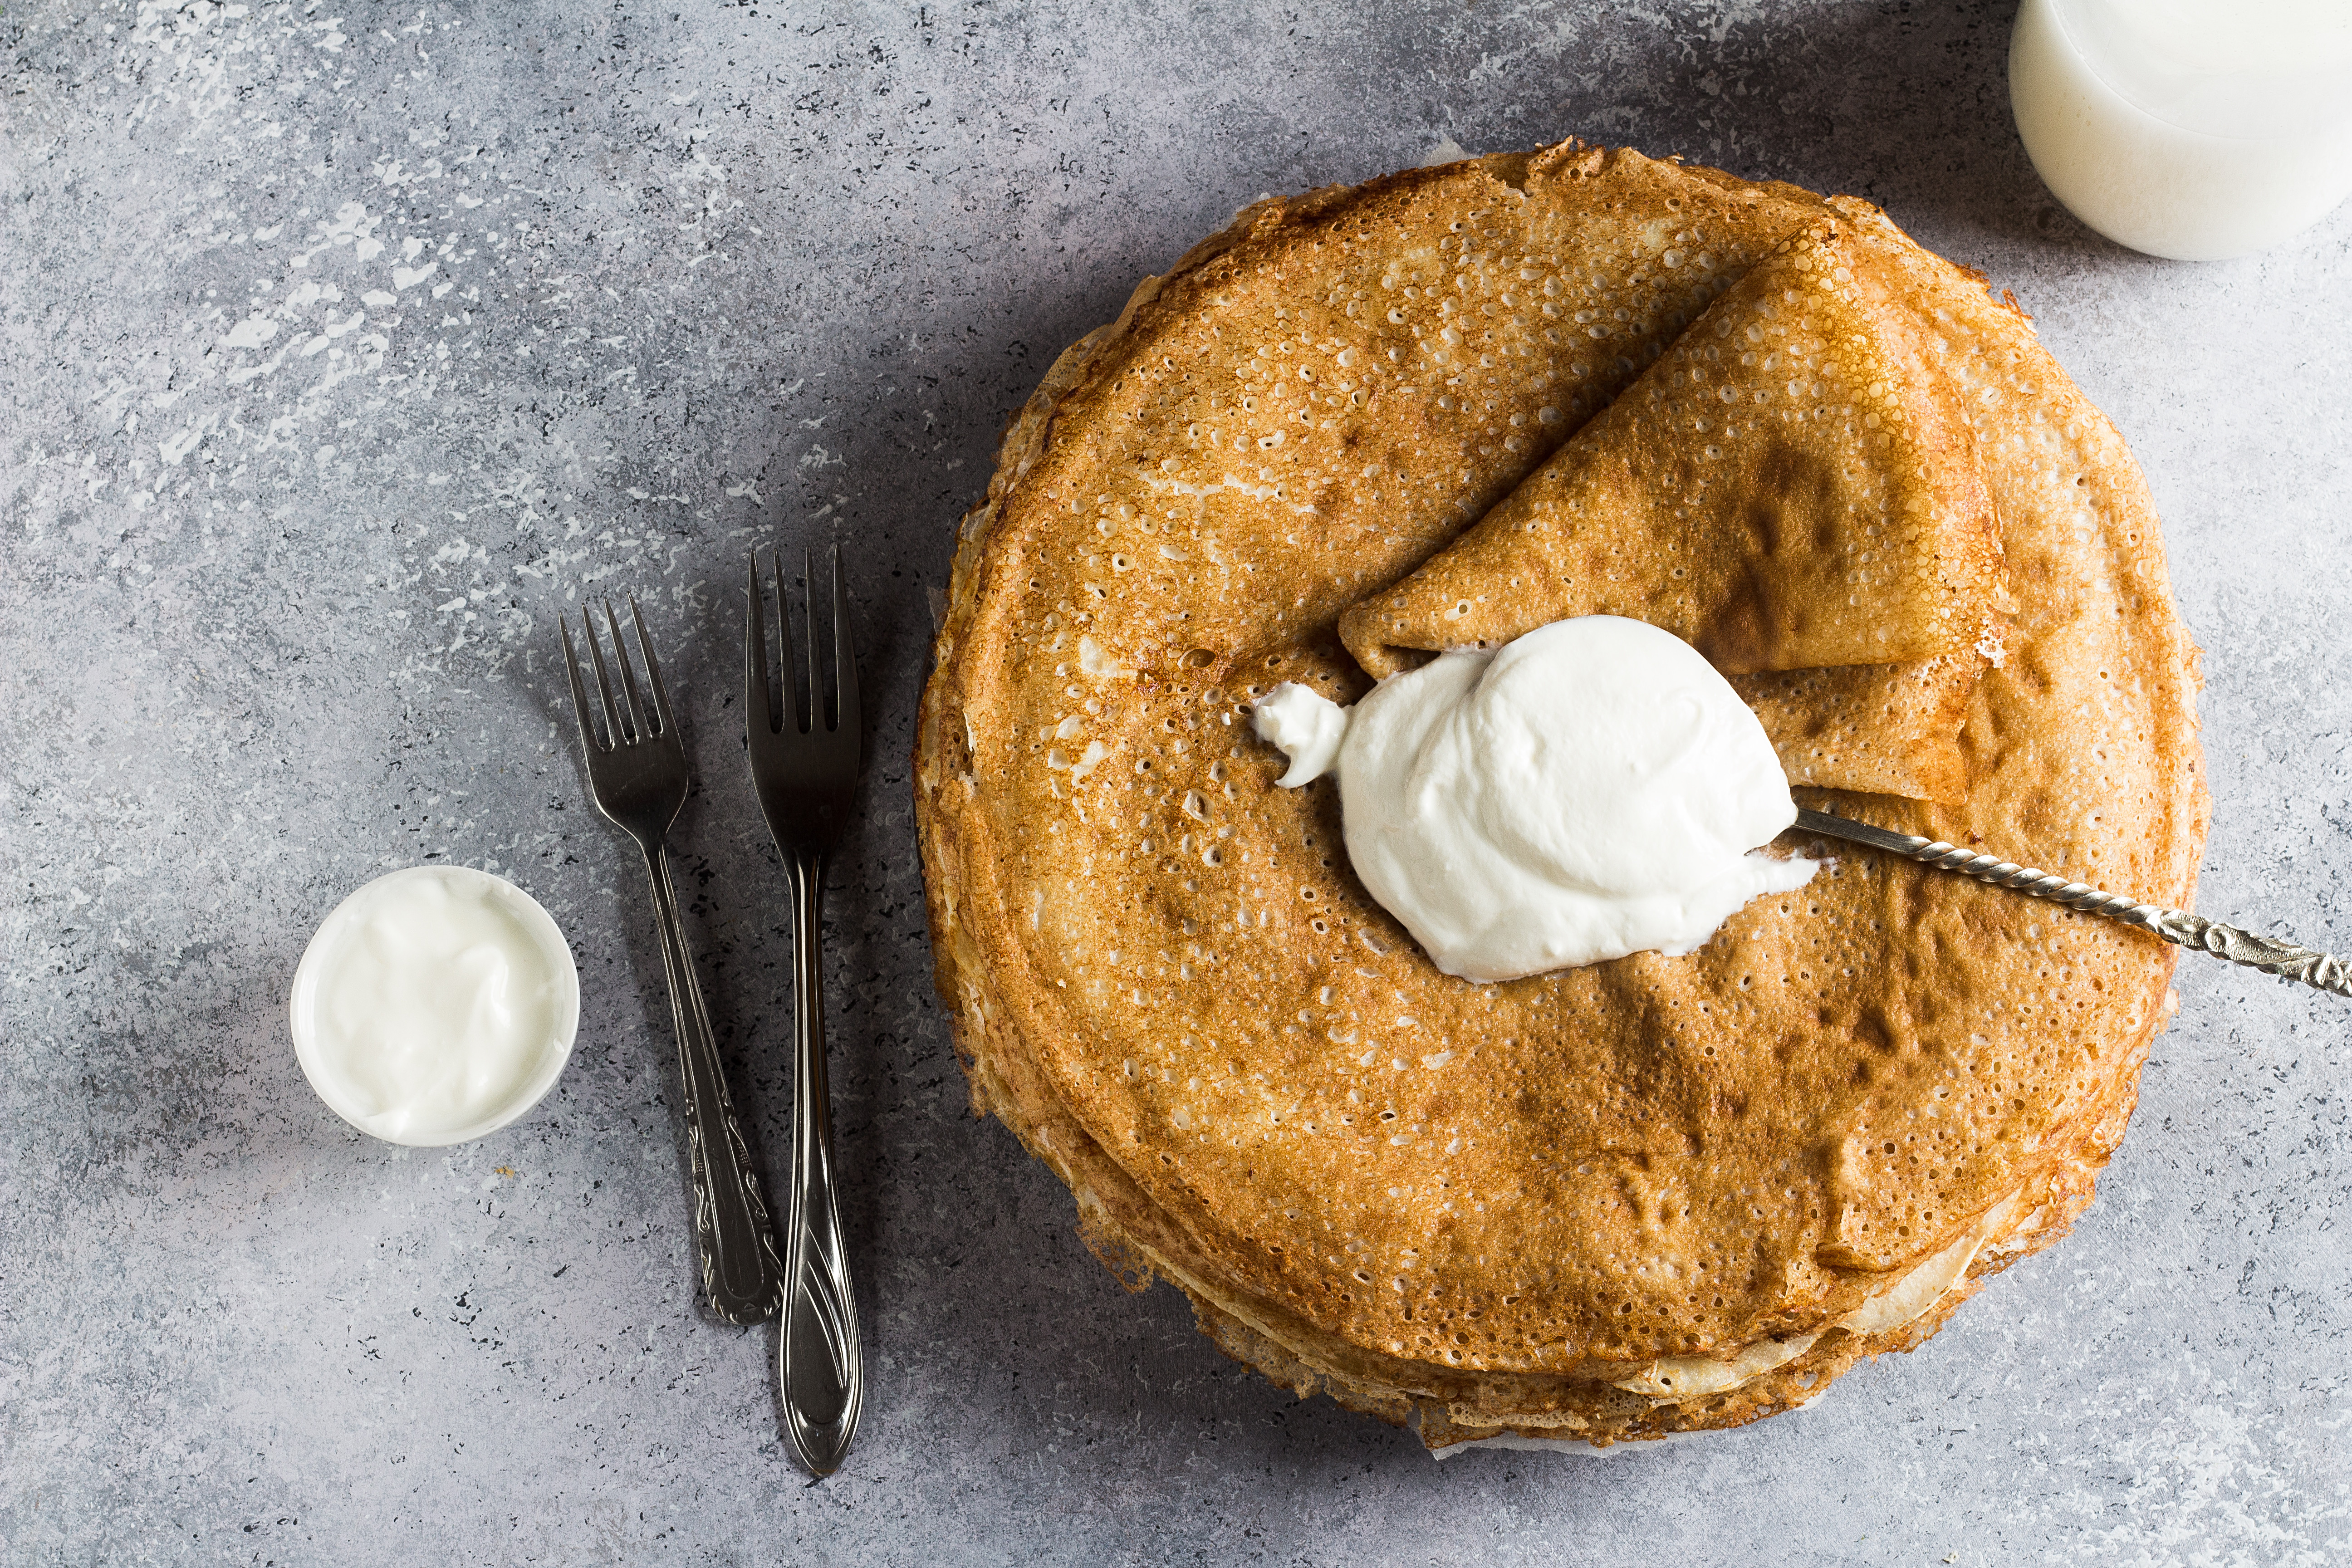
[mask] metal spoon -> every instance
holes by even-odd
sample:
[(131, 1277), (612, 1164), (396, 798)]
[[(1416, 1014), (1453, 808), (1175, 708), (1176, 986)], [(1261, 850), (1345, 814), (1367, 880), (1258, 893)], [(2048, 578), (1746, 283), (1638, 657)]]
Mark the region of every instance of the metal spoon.
[(1795, 829), (1858, 843), (2146, 930), (2167, 942), (2341, 995), (2352, 996), (2352, 965), (2337, 956), (2262, 936), (2186, 911), (2141, 903), (2051, 874), (1939, 841), (1903, 834), (1801, 807)]

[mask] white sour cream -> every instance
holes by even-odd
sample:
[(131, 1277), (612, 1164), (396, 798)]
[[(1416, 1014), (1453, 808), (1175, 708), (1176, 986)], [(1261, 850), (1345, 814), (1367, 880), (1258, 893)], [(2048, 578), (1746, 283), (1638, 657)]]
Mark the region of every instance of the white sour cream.
[(394, 1143), (436, 1147), (478, 1138), (523, 1115), (551, 1088), (569, 1058), (580, 1010), (577, 975), (567, 945), (551, 916), (521, 889), (491, 874), (462, 867), (418, 867), (391, 873), (362, 887), (328, 916), (303, 955), (293, 985), (291, 1026), (299, 1060), (311, 1084), (331, 1109), (364, 1131)]
[(1773, 748), (1755, 715), (1704, 658), (1672, 634), (1628, 618), (1589, 616), (1545, 626), (1493, 652), (1456, 651), (1383, 681), (1350, 710), (1291, 682), (1256, 704), (1256, 732), (1288, 752), (1294, 764), (1279, 782), (1293, 788), (1336, 768), (1348, 850), (1358, 877), (1446, 973), (1483, 984), (1655, 951), (1675, 956), (1694, 951), (1749, 899), (1805, 885), (1817, 863), (1749, 852), (1794, 823), (1796, 809)]

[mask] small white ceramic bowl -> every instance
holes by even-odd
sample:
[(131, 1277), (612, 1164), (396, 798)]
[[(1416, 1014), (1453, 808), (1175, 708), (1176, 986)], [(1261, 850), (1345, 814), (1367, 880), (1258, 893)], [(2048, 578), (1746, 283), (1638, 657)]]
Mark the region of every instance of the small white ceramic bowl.
[[(310, 1085), (325, 1102), (353, 1127), (386, 1142), (415, 1147), (447, 1146), (472, 1141), (509, 1125), (533, 1109), (555, 1084), (568, 1062), (578, 1026), (579, 980), (567, 942), (552, 917), (529, 894), (502, 878), (467, 867), (435, 865), (406, 868), (375, 879), (353, 892), (328, 916), (311, 940), (295, 973), (290, 999), (290, 1025), (297, 1058)], [(549, 1006), (551, 1037), (533, 1068), (507, 1093), (460, 1125), (391, 1131), (339, 1072), (320, 1042), (320, 1016), (323, 991), (341, 963), (351, 962), (349, 941), (356, 925), (409, 881), (435, 878), (451, 891), (497, 903), (533, 941), (554, 989)]]

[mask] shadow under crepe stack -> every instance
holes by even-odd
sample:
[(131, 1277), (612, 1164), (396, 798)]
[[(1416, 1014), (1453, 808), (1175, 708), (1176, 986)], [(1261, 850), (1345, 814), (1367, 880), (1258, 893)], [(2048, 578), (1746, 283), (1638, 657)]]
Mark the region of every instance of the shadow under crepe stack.
[[(965, 519), (917, 745), (918, 800), (937, 963), (978, 1111), (997, 1115), (1073, 1189), (1085, 1237), (1131, 1285), (1173, 1281), (1218, 1345), (1284, 1385), (1416, 1427), (1432, 1448), (1504, 1434), (1609, 1443), (1737, 1425), (1807, 1402), (1860, 1358), (1918, 1343), (1988, 1276), (2064, 1234), (2126, 1123), (2148, 1042), (2168, 1013), (2172, 951), (2148, 936), (1910, 864), (1843, 853), (1799, 893), (1751, 903), (1701, 949), (1483, 986), (1440, 974), (1348, 869), (1334, 786), (1275, 789), (1284, 759), (1249, 737), (1250, 701), (1286, 679), (1350, 701), (1420, 649), (1503, 638), (1557, 616), (1604, 608), (1667, 624), (1730, 669), (1799, 782), (1802, 803), (2010, 854), (2143, 900), (2187, 905), (2206, 823), (2194, 715), (2195, 654), (2172, 606), (2148, 492), (2120, 438), (1979, 279), (1924, 252), (1866, 205), (1573, 143), (1254, 205), (1061, 357), (1008, 433), (986, 500)], [(1794, 470), (1821, 527), (1756, 531), (1755, 501)], [(1796, 274), (1823, 268), (1835, 289), (1803, 305)], [(1745, 441), (1691, 427), (1736, 412)]]

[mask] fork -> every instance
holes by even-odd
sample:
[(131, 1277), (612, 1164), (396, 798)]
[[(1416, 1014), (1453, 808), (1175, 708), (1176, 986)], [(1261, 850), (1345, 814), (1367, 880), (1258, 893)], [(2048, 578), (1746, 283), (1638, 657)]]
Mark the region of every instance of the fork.
[(666, 855), (666, 837), (689, 791), (687, 757), (640, 608), (633, 596), (629, 599), (653, 702), (642, 700), (611, 601), (603, 604), (621, 680), (621, 702), (616, 700), (590, 610), (581, 613), (594, 673), (605, 740), (600, 739), (565, 618), (558, 624), (593, 796), (600, 810), (639, 844), (647, 865), (679, 1050), (695, 1226), (706, 1300), (716, 1316), (736, 1325), (764, 1321), (778, 1312), (784, 1278), (763, 1193), (731, 1105), (710, 1025), (679, 918)]
[(791, 617), (779, 553), (774, 567), (781, 680), (771, 683), (757, 552), (751, 558), (745, 652), (747, 752), (761, 805), (791, 880), (794, 918), (796, 1057), (791, 1184), (786, 1235), (786, 1295), (779, 1352), (779, 1384), (788, 1435), (799, 1460), (818, 1478), (837, 1469), (852, 1443), (863, 1405), (863, 1369), (856, 1305), (839, 1214), (827, 1084), (820, 910), (826, 858), (850, 816), (863, 760), (863, 722), (847, 599), (837, 544), (832, 551), (833, 700), (829, 705), (818, 650), (815, 584), (804, 556), (803, 579), (807, 585), (807, 681), (804, 687), (793, 660)]

